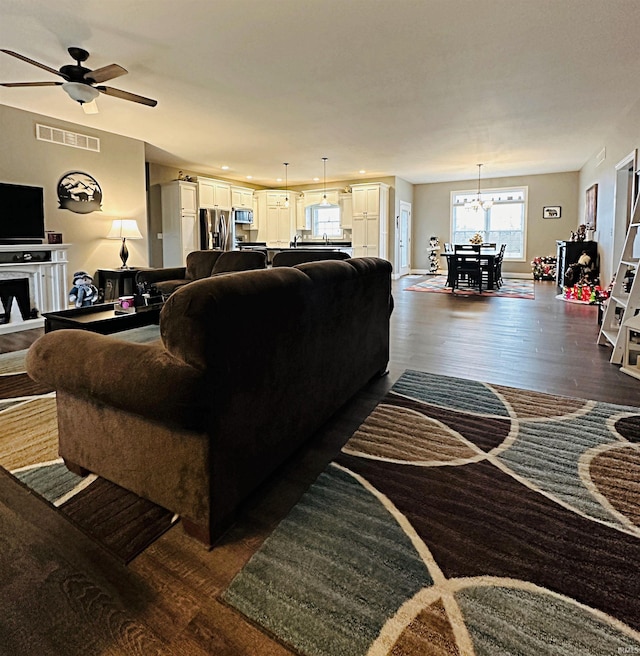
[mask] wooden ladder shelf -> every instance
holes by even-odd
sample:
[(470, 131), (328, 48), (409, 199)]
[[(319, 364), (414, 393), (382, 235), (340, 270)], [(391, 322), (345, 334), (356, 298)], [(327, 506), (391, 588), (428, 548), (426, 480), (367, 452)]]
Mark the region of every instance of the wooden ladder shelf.
[[(640, 223), (640, 203), (636, 202), (633, 213), (632, 221), (628, 229), (610, 297), (607, 301), (598, 338), (598, 344), (605, 345), (612, 345), (613, 349), (610, 360), (611, 364), (622, 364), (626, 343), (626, 331), (622, 328), (622, 324), (625, 319), (635, 316), (640, 309), (640, 272), (638, 266), (640, 259), (640, 237), (636, 245)], [(634, 272), (633, 280), (629, 286), (627, 272)]]

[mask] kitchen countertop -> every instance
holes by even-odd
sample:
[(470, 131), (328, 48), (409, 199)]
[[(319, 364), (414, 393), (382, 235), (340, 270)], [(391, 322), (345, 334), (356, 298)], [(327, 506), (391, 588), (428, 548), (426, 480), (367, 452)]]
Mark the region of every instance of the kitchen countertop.
[(297, 244), (298, 247), (307, 248), (320, 247), (324, 248), (329, 247), (339, 248), (341, 247), (348, 248), (352, 247), (352, 242), (348, 241), (329, 240), (329, 241), (320, 240), (316, 241), (298, 241)]
[(239, 242), (237, 247), (240, 249), (265, 249), (271, 251), (277, 251), (303, 249), (310, 250), (316, 249), (319, 250), (335, 250), (343, 248), (352, 248), (352, 242), (341, 241), (329, 242), (327, 243), (323, 241), (312, 242), (306, 241), (308, 242), (297, 242), (296, 246), (283, 247), (269, 246), (263, 243)]

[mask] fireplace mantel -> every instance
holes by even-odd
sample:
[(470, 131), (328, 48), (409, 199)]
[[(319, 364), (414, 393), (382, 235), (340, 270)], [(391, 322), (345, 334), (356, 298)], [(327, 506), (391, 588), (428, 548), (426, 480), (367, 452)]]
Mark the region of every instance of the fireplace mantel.
[(31, 308), (38, 309), (38, 318), (22, 320), (20, 313), (14, 310), (9, 323), (0, 324), (0, 334), (40, 327), (44, 325), (42, 313), (64, 310), (67, 306), (67, 251), (71, 244), (17, 244), (0, 244), (0, 279), (28, 278)]

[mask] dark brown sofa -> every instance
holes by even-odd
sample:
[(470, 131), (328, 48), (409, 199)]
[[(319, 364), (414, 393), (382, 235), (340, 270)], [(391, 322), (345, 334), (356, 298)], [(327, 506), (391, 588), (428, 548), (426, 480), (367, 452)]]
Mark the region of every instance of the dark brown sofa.
[(247, 251), (228, 251), (202, 250), (192, 252), (187, 255), (185, 267), (173, 267), (143, 270), (139, 271), (136, 275), (136, 283), (148, 286), (153, 285), (166, 297), (180, 287), (193, 281), (224, 273), (266, 268), (266, 256), (262, 253)]
[(28, 351), (27, 368), (32, 378), (57, 390), (59, 453), (74, 471), (89, 470), (181, 515), (186, 530), (209, 546), (229, 526), (240, 503), (354, 394), (373, 377), (385, 372), (389, 355), (389, 319), (391, 304), (391, 264), (378, 258), (357, 258), (344, 261), (327, 261), (237, 273), (194, 281), (178, 289), (166, 302), (160, 317), (161, 340), (151, 344), (137, 344), (80, 330), (59, 330), (41, 336)]

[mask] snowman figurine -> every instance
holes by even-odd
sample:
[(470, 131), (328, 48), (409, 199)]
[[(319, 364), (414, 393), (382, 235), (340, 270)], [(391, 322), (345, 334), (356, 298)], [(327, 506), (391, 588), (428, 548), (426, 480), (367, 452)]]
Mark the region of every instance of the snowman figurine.
[(440, 248), (440, 243), (437, 237), (432, 236), (429, 241), (429, 245), (428, 249), (429, 255), (428, 254), (429, 264), (429, 274), (437, 274), (439, 269), (438, 258), (438, 254), (437, 252)]

